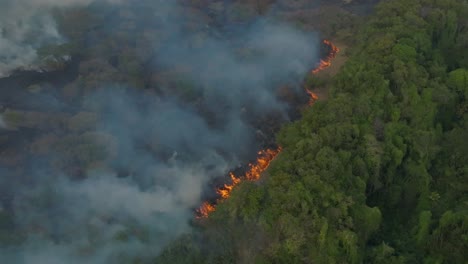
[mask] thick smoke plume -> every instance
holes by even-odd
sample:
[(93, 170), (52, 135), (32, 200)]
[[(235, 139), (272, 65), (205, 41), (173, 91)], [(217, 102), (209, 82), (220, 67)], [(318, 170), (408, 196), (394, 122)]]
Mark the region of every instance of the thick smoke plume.
[[(283, 119), (287, 118), (287, 106), (277, 99), (277, 88), (303, 76), (317, 59), (316, 37), (267, 18), (252, 22), (221, 34), (201, 20), (191, 17), (191, 23), (203, 33), (200, 41), (193, 41), (199, 35), (187, 33), (184, 22), (188, 14), (174, 1), (143, 1), (154, 8), (161, 39), (155, 46), (155, 55), (148, 63), (149, 67), (160, 69), (184, 68), (180, 75), (189, 82), (198, 103), (188, 103), (170, 94), (171, 84), (161, 84), (156, 93), (151, 88), (144, 91), (110, 82), (94, 92), (84, 95), (77, 111), (76, 106), (60, 108), (68, 114), (56, 120), (90, 119), (92, 124), (83, 130), (75, 125), (64, 125), (49, 129), (65, 147), (55, 148), (56, 153), (44, 155), (35, 154), (25, 159), (22, 168), (0, 167), (0, 212), (14, 215), (11, 226), (17, 242), (4, 246), (0, 245), (0, 263), (130, 263), (131, 259), (149, 260), (179, 235), (189, 231), (194, 209), (200, 204), (207, 187), (214, 178), (222, 176), (252, 156), (258, 146), (255, 141), (256, 130), (249, 120), (274, 111)], [(12, 1), (1, 0), (0, 74), (6, 75), (15, 68), (32, 66), (36, 58), (36, 50), (41, 44), (66, 41), (59, 33), (50, 13), (54, 8), (65, 8), (77, 5), (88, 5), (91, 1)], [(15, 125), (16, 130), (7, 133), (21, 133), (23, 128), (46, 130), (44, 122), (22, 118)], [(87, 165), (85, 171), (76, 176), (65, 168), (74, 163)], [(13, 127), (6, 115), (1, 115), (0, 127)], [(127, 8), (131, 3), (107, 1), (105, 7), (117, 4)], [(27, 147), (41, 153), (34, 146)]]

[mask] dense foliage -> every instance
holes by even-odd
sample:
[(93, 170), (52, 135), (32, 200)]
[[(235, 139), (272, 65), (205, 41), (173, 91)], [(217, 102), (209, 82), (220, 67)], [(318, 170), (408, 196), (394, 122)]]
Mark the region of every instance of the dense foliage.
[(302, 119), (284, 128), (278, 136), (278, 142), (284, 149), (260, 183), (245, 182), (235, 189), (231, 198), (223, 202), (209, 218), (197, 224), (200, 232), (180, 239), (162, 254), (156, 263), (421, 263), (464, 263), (468, 256), (468, 61), (468, 2), (461, 0), (446, 0), (442, 1), (422, 0), (415, 1), (398, 0), (382, 2), (372, 17), (361, 29), (354, 39), (356, 43), (346, 64), (333, 80), (328, 101), (319, 102), (305, 112)]
[[(328, 86), (330, 95), (304, 111), (301, 119), (284, 127), (276, 139), (283, 150), (258, 182), (243, 182), (234, 188), (230, 198), (217, 205), (216, 210), (207, 219), (193, 219), (193, 232), (182, 236), (163, 251), (154, 263), (435, 263), (464, 263), (468, 257), (468, 22), (468, 4), (466, 0), (404, 0), (382, 1), (364, 25), (357, 23), (360, 19), (336, 6), (346, 3), (369, 3), (375, 1), (328, 1), (315, 13), (313, 1), (303, 0), (250, 0), (228, 1), (195, 0), (183, 2), (181, 28), (191, 47), (201, 47), (206, 38), (224, 33), (228, 39), (230, 29), (221, 27), (224, 23), (241, 28), (257, 17), (270, 12), (302, 29), (319, 32), (348, 45), (349, 60), (333, 78), (308, 76), (305, 86)], [(76, 181), (89, 178), (88, 171), (118, 168), (119, 177), (127, 177), (142, 164), (136, 158), (123, 165), (114, 161), (123, 152), (115, 135), (96, 130), (105, 117), (100, 113), (102, 106), (85, 99), (104, 87), (114, 84), (140, 91), (150, 98), (161, 96), (172, 97), (202, 113), (212, 123), (216, 116), (205, 111), (203, 97), (185, 76), (183, 63), (174, 67), (153, 67), (162, 47), (170, 37), (161, 30), (162, 18), (153, 18), (159, 6), (136, 1), (122, 8), (101, 8), (102, 3), (54, 13), (61, 31), (68, 41), (64, 44), (42, 47), (38, 53), (50, 69), (59, 69), (41, 82), (18, 77), (27, 89), (8, 88), (8, 100), (2, 101), (0, 124), (9, 128), (0, 135), (0, 173), (11, 175), (8, 179), (0, 178), (0, 199), (7, 200), (17, 191), (6, 188), (12, 182), (27, 182), (43, 168), (38, 165), (29, 170), (24, 164), (31, 160), (39, 160), (47, 169), (43, 174), (58, 171)], [(16, 226), (11, 208), (0, 206), (0, 247), (22, 244), (30, 233), (51, 237), (58, 244), (75, 240), (79, 230), (91, 229), (91, 246), (83, 247), (83, 253), (100, 250), (94, 238), (103, 235), (89, 227), (71, 227), (64, 239), (40, 226), (36, 216), (22, 228)], [(129, 221), (123, 230), (109, 240), (147, 242), (149, 235), (146, 229)], [(33, 194), (34, 206), (26, 210), (42, 212), (53, 204), (53, 191)], [(139, 142), (146, 151), (170, 158), (173, 152), (163, 152), (152, 132)], [(271, 133), (280, 123), (268, 119), (251, 122), (266, 123)], [(256, 55), (241, 45), (235, 49), (246, 57)], [(135, 122), (136, 129), (148, 121), (142, 117)], [(113, 218), (103, 213), (99, 216), (110, 224)], [(43, 94), (52, 94), (61, 101), (55, 101)], [(54, 229), (49, 218), (41, 219)], [(126, 263), (132, 261), (120, 256), (119, 261)]]
[[(135, 259), (144, 263), (150, 263), (169, 242), (190, 229), (189, 222), (202, 199), (201, 193), (211, 193), (213, 185), (221, 184), (227, 171), (254, 159), (258, 149), (274, 144), (274, 135), (289, 112), (295, 117), (308, 98), (299, 86), (300, 78), (317, 59), (315, 32), (335, 34), (338, 26), (353, 20), (341, 1), (320, 4), (309, 0), (253, 1), (249, 0), (227, 1), (209, 0), (67, 1), (5, 0), (1, 10), (9, 16), (0, 18), (0, 47), (0, 132), (0, 263), (128, 263)], [(33, 51), (33, 56), (11, 75), (3, 78), (5, 60), (18, 60), (9, 48), (19, 45)], [(281, 32), (266, 31), (270, 24)], [(247, 208), (252, 217), (257, 211)], [(4, 46), (4, 38), (13, 40)], [(25, 12), (13, 12), (13, 7)], [(38, 36), (45, 41), (34, 41)]]

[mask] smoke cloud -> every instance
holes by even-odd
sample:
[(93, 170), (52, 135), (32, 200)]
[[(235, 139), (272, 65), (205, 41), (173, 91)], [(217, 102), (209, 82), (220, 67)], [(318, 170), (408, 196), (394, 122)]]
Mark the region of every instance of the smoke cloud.
[[(8, 76), (14, 69), (40, 69), (40, 63), (38, 59), (37, 49), (44, 45), (51, 44), (59, 44), (65, 41), (57, 30), (57, 26), (50, 12), (55, 8), (64, 8), (76, 6), (84, 6), (93, 2), (93, 0), (67, 0), (63, 1), (55, 0), (0, 0), (0, 77)], [(119, 3), (119, 0), (100, 0), (98, 1), (113, 3)]]
[[(191, 31), (186, 30), (189, 13), (175, 1), (145, 1), (146, 5), (154, 8), (154, 15), (161, 37), (154, 45), (155, 55), (148, 62), (150, 68), (168, 70), (184, 67), (179, 76), (189, 83), (189, 89), (196, 99), (189, 103), (171, 93), (174, 88), (171, 83), (158, 83), (157, 92), (151, 88), (144, 91), (111, 82), (90, 93), (85, 94), (76, 105), (61, 108), (73, 117), (56, 118), (61, 125), (48, 129), (24, 118), (14, 119), (18, 135), (26, 126), (32, 142), (46, 142), (41, 145), (29, 143), (24, 149), (35, 154), (24, 153), (21, 168), (0, 163), (0, 219), (11, 219), (11, 242), (5, 245), (0, 243), (0, 263), (129, 263), (134, 259), (149, 261), (179, 235), (189, 231), (194, 208), (198, 206), (211, 182), (252, 157), (258, 145), (255, 137), (257, 129), (250, 120), (276, 111), (278, 119), (287, 120), (288, 106), (277, 98), (277, 90), (279, 86), (300, 80), (317, 59), (316, 36), (296, 29), (267, 17), (244, 25), (226, 25), (219, 30), (202, 18), (190, 17)], [(60, 1), (0, 0), (0, 75), (6, 75), (18, 67), (34, 68), (38, 47), (45, 44), (65, 42), (50, 14), (52, 9), (89, 5), (92, 1), (80, 0)], [(105, 1), (110, 5), (133, 6), (132, 1)], [(0, 114), (0, 125), (13, 122)], [(106, 21), (112, 26), (117, 21)]]

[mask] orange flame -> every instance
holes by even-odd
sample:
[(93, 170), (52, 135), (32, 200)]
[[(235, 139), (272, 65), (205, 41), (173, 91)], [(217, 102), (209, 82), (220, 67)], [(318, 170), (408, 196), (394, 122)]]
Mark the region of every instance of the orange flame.
[(222, 199), (227, 199), (233, 188), (241, 182), (241, 179), (236, 177), (232, 172), (229, 174), (231, 179), (231, 184), (224, 184), (224, 186), (216, 191), (220, 195)]
[[(261, 175), (269, 166), (272, 160), (280, 153), (281, 149), (279, 146), (277, 149), (271, 149), (263, 150), (258, 152), (258, 157), (255, 163), (249, 163), (249, 169), (244, 176), (240, 177), (236, 177), (232, 172), (229, 174), (231, 179), (231, 184), (224, 184), (224, 186), (216, 190), (220, 197), (215, 201), (218, 203), (230, 197), (230, 195), (234, 187), (240, 183), (243, 180), (255, 181), (259, 179)], [(196, 211), (196, 218), (204, 218), (208, 217), (211, 212), (215, 211), (216, 205), (205, 201)]]
[(247, 180), (254, 181), (258, 180), (263, 172), (267, 169), (271, 161), (278, 155), (281, 150), (281, 146), (277, 149), (270, 149), (259, 151), (257, 160), (255, 164), (249, 164), (250, 170), (246, 173), (245, 177)]
[(307, 94), (308, 94), (310, 98), (309, 99), (308, 105), (311, 106), (315, 103), (318, 99), (319, 98), (317, 94), (313, 92), (306, 88), (305, 90)]
[(331, 66), (331, 63), (333, 59), (337, 56), (337, 53), (341, 50), (328, 40), (323, 40), (323, 43), (328, 46), (330, 51), (328, 55), (325, 59), (321, 59), (319, 63), (316, 68), (312, 70), (312, 73), (315, 74), (328, 67)]
[(197, 209), (196, 214), (197, 212), (197, 218), (204, 218), (208, 217), (209, 214), (215, 210), (215, 206), (206, 201)]
[[(243, 180), (255, 181), (259, 179), (261, 175), (269, 166), (271, 162), (281, 151), (281, 146), (276, 149), (271, 149), (263, 150), (258, 152), (258, 157), (255, 163), (249, 163), (249, 169), (244, 176), (237, 177), (231, 172), (229, 175), (231, 179), (231, 184), (225, 184), (220, 188), (216, 190), (217, 194), (220, 196), (214, 204), (207, 201), (203, 202), (201, 206), (196, 211), (196, 218), (207, 218), (211, 212), (216, 211), (216, 204), (228, 198), (232, 192), (233, 188)], [(330, 66), (332, 61), (340, 50), (328, 40), (324, 40), (323, 43), (328, 46), (330, 51), (328, 55), (325, 59), (321, 59), (317, 67), (312, 71), (313, 75)], [(309, 105), (311, 105), (318, 99), (318, 95), (306, 88), (306, 93), (310, 96)]]
[[(334, 45), (331, 41), (327, 40), (323, 40), (323, 43), (329, 47), (329, 52), (328, 56), (324, 59), (321, 59), (319, 63), (316, 68), (311, 71), (312, 74), (316, 74), (326, 68), (330, 67), (332, 63), (331, 63), (334, 58), (336, 58), (337, 54), (340, 50), (339, 48)], [(311, 106), (318, 100), (318, 95), (315, 93), (306, 88), (305, 89), (306, 92), (309, 96), (309, 100), (308, 105)]]

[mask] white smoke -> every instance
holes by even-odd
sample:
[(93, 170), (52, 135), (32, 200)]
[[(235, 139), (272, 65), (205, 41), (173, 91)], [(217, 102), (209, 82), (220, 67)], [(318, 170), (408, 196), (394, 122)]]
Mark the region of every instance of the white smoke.
[[(186, 77), (195, 84), (193, 89), (198, 91), (216, 125), (191, 106), (166, 97), (148, 96), (140, 91), (120, 91), (114, 86), (83, 97), (83, 109), (99, 116), (99, 124), (94, 133), (90, 132), (79, 135), (64, 135), (59, 140), (67, 143), (54, 160), (96, 159), (87, 154), (91, 143), (99, 143), (98, 139), (86, 143), (90, 136), (103, 135), (116, 146), (105, 172), (97, 170), (87, 171), (84, 179), (70, 180), (66, 172), (44, 169), (39, 159), (21, 166), (24, 171), (0, 169), (0, 198), (7, 192), (13, 198), (8, 210), (13, 212), (15, 227), (26, 236), (17, 247), (0, 248), (0, 263), (26, 264), (35, 263), (132, 263), (122, 258), (155, 256), (168, 242), (189, 229), (194, 209), (200, 204), (203, 192), (214, 177), (223, 175), (255, 148), (254, 129), (247, 121), (245, 105), (251, 106), (248, 113), (255, 117), (273, 110), (284, 110), (284, 105), (276, 99), (275, 87), (289, 81), (292, 76), (302, 76), (316, 56), (315, 37), (288, 26), (262, 21), (246, 28), (234, 37), (245, 43), (250, 55), (241, 56), (229, 41), (208, 35), (200, 45), (187, 45), (191, 40), (184, 30), (185, 13), (178, 13), (176, 1), (148, 0), (156, 10), (159, 30), (167, 37), (154, 62), (158, 67), (175, 68), (181, 64), (193, 69)], [(54, 9), (90, 4), (92, 0), (0, 0), (0, 75), (6, 75), (18, 67), (37, 68), (37, 49), (40, 45), (64, 42), (50, 13)], [(205, 25), (204, 19), (191, 21), (202, 29)], [(114, 16), (107, 24), (114, 26), (119, 18)], [(0, 114), (0, 127), (5, 126)]]
[[(37, 49), (44, 45), (60, 43), (64, 41), (57, 29), (57, 25), (51, 15), (52, 8), (63, 8), (77, 6), (84, 6), (90, 4), (94, 0), (0, 0), (0, 77), (7, 76), (16, 69), (39, 69), (40, 65), (38, 61)], [(95, 0), (98, 1), (104, 1), (112, 3), (119, 3), (119, 0)]]
[(8, 128), (5, 122), (4, 118), (2, 114), (0, 114), (0, 129), (6, 129)]

